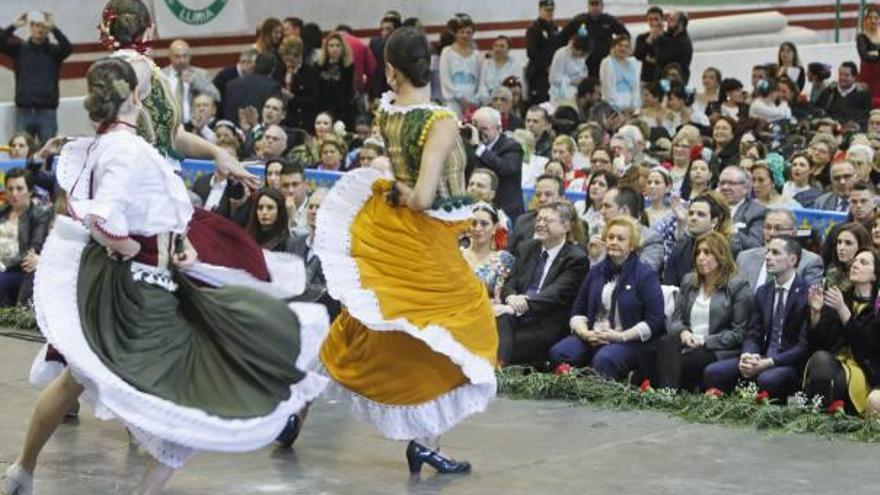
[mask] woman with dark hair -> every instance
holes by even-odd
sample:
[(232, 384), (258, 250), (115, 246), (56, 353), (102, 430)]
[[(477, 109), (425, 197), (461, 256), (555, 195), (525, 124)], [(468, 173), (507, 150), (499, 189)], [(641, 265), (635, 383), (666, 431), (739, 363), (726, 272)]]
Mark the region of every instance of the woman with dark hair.
[(703, 71), (701, 79), (703, 91), (696, 93), (692, 107), (693, 112), (702, 114), (708, 116), (707, 110), (711, 104), (718, 102), (721, 96), (720, 90), (720, 86), (722, 79), (722, 75), (719, 69), (712, 67), (708, 67)]
[(747, 118), (749, 108), (745, 101), (745, 96), (743, 92), (743, 86), (741, 82), (734, 78), (726, 78), (721, 82), (720, 89), (720, 102), (710, 105), (707, 111), (710, 117), (716, 114), (729, 117), (738, 122)]
[[(98, 60), (87, 72), (88, 95), (83, 103), (98, 133), (94, 139), (84, 138), (65, 145), (58, 166), (59, 184), (66, 192), (69, 217), (59, 216), (45, 244), (35, 282), (35, 306), (44, 336), (66, 359), (68, 366), (40, 395), (21, 454), (0, 482), (4, 494), (29, 494), (38, 453), (79, 395), (86, 391), (96, 406), (120, 420), (158, 463), (149, 468), (137, 493), (158, 493), (173, 473), (197, 450), (250, 451), (272, 442), (289, 417), (324, 390), (325, 380), (302, 369), (315, 354), (327, 323), (323, 308), (285, 304), (264, 285), (241, 281), (219, 288), (203, 289), (189, 280), (211, 272), (204, 264), (226, 242), (237, 242), (235, 255), (260, 261), (260, 248), (235, 226), (216, 234), (208, 246), (192, 237), (193, 210), (185, 184), (165, 157), (135, 134), (141, 110), (136, 72), (123, 58), (115, 57)], [(261, 339), (241, 338), (259, 327)]]
[(481, 73), (479, 78), (480, 82), (480, 88), (479, 95), (482, 102), (487, 105), (491, 103), (491, 97), (494, 90), (503, 85), (503, 82), (510, 77), (522, 77), (523, 71), (522, 67), (518, 60), (510, 56), (511, 40), (507, 35), (499, 35), (494, 40), (492, 46), (492, 51), (482, 63)]
[(822, 193), (812, 185), (810, 181), (813, 167), (811, 154), (805, 151), (800, 151), (791, 156), (790, 163), (788, 170), (789, 179), (783, 184), (782, 195), (785, 197), (796, 201), (803, 205), (811, 204)]
[(825, 268), (825, 287), (838, 287), (843, 293), (852, 288), (848, 276), (856, 253), (864, 249), (870, 249), (873, 245), (871, 235), (865, 227), (855, 222), (849, 222), (841, 225), (836, 229), (832, 229), (824, 243), (822, 255)]
[(735, 119), (727, 116), (719, 115), (714, 121), (712, 128), (713, 152), (709, 164), (712, 171), (712, 188), (716, 184), (722, 170), (727, 166), (737, 164), (739, 157), (739, 139), (737, 131), (737, 123)]
[(785, 41), (780, 44), (778, 51), (777, 63), (778, 69), (775, 77), (787, 77), (796, 83), (798, 89), (798, 93), (804, 89), (806, 80), (806, 71), (802, 65), (795, 45), (789, 41)]
[(469, 235), (470, 243), (468, 247), (462, 250), (462, 254), (474, 272), (485, 284), (489, 295), (496, 304), (501, 302), (500, 297), (501, 290), (510, 273), (514, 260), (513, 255), (505, 250), (499, 250), (495, 244), (496, 232), (499, 220), (497, 209), (487, 203), (480, 202), (474, 205)]
[(683, 126), (692, 122), (692, 116), (690, 108), (694, 95), (683, 84), (673, 83), (667, 93), (666, 108), (661, 124), (671, 136), (675, 136), (678, 130)]
[(550, 101), (556, 103), (566, 102), (576, 107), (575, 103), (578, 83), (588, 76), (588, 69), (585, 62), (589, 55), (592, 48), (592, 41), (587, 33), (578, 33), (565, 45), (557, 49), (550, 65), (548, 74), (550, 86), (549, 93)]
[(459, 15), (449, 21), (450, 32), (452, 36), (452, 43), (442, 49), (439, 59), (439, 75), (443, 101), (460, 116), (470, 114), (479, 105), (479, 93), (482, 58), (481, 54), (474, 44), (475, 25), (469, 16)]
[(637, 113), (637, 117), (646, 122), (651, 130), (650, 139), (659, 135), (655, 129), (664, 129), (663, 134), (669, 135), (662, 126), (661, 124), (666, 112), (664, 105), (664, 101), (666, 93), (665, 85), (658, 81), (643, 86), (641, 90), (641, 107)]
[[(320, 352), (323, 369), (332, 378), (331, 395), (351, 404), (353, 414), (375, 426), (385, 437), (410, 441), (406, 452), (411, 473), (418, 473), (425, 462), (444, 474), (470, 471), (470, 464), (445, 457), (437, 449), (439, 437), (469, 415), (484, 410), (497, 387), (494, 372), (498, 343), (494, 314), (484, 283), (477, 278), (459, 250), (459, 235), (466, 230), (472, 214), (465, 188), (464, 169), (466, 161), (455, 112), (430, 102), (430, 47), (421, 29), (401, 27), (388, 36), (385, 48), (386, 76), (393, 91), (382, 96), (376, 120), (385, 139), (395, 181), (386, 180), (381, 172), (372, 168), (354, 170), (343, 175), (324, 200), (318, 213), (315, 252), (323, 260), (337, 260), (324, 266), (328, 287), (344, 306)], [(377, 375), (398, 377), (393, 380), (378, 380)]]
[(612, 172), (608, 170), (600, 170), (592, 173), (585, 183), (583, 190), (586, 194), (585, 201), (579, 201), (575, 204), (579, 217), (589, 226), (588, 238), (601, 235), (604, 224), (604, 220), (599, 210), (605, 195), (608, 190), (617, 187), (618, 181), (618, 177)]
[(288, 224), (289, 224), (287, 210), (284, 197), (279, 190), (272, 188), (265, 188), (258, 192), (255, 198), (253, 211), (247, 227), (248, 232), (262, 248), (271, 251), (293, 253), (292, 244)]
[(352, 51), (340, 32), (331, 32), (324, 38), (321, 50), (315, 63), (316, 75), (318, 83), (317, 102), (317, 107), (324, 111), (329, 112), (346, 125), (346, 129), (353, 129), (355, 108), (353, 101), (355, 93), (354, 66)]
[(30, 173), (23, 168), (15, 167), (6, 171), (4, 180), (6, 205), (0, 208), (0, 306), (5, 307), (30, 300), (29, 290), (24, 290), (25, 287), (32, 287), (32, 283), (25, 283), (25, 279), (32, 279), (48, 232), (52, 214), (51, 210), (32, 203), (34, 181)]
[(863, 13), (861, 31), (856, 38), (856, 42), (859, 55), (861, 61), (858, 73), (858, 80), (866, 84), (875, 101), (880, 97), (880, 8), (872, 4), (868, 4)]
[(702, 385), (703, 369), (715, 361), (738, 356), (748, 323), (752, 297), (748, 281), (735, 276), (737, 269), (731, 254), (727, 237), (720, 233), (712, 231), (699, 237), (694, 247), (693, 256), (694, 271), (684, 276), (670, 327), (667, 335), (660, 339), (657, 357), (658, 387), (691, 390)]
[(278, 49), (283, 39), (284, 34), (282, 21), (274, 17), (270, 17), (263, 20), (257, 31), (257, 37), (254, 46), (259, 53), (268, 53), (273, 55), (278, 59)]
[(815, 285), (809, 289), (810, 323), (808, 338), (811, 348), (816, 349), (806, 365), (803, 390), (811, 397), (820, 397), (825, 408), (835, 401), (842, 400), (848, 412), (874, 418), (880, 413), (880, 318), (876, 307), (878, 282), (880, 278), (880, 257), (875, 249), (861, 249), (855, 256), (849, 271), (850, 289), (843, 291), (836, 287), (824, 288)]
[(754, 95), (749, 110), (748, 117), (756, 119), (760, 119), (770, 123), (781, 121), (789, 121), (792, 117), (791, 109), (788, 105), (787, 101), (779, 101), (778, 96), (778, 86), (775, 79), (762, 78), (757, 81)]
[(19, 131), (12, 134), (8, 142), (8, 155), (10, 160), (29, 160), (34, 153), (38, 150), (36, 140), (29, 134), (23, 131)]
[(807, 67), (807, 79), (811, 84), (811, 88), (809, 94), (809, 100), (811, 104), (815, 104), (822, 93), (826, 88), (832, 84), (831, 77), (831, 66), (820, 62), (810, 62)]

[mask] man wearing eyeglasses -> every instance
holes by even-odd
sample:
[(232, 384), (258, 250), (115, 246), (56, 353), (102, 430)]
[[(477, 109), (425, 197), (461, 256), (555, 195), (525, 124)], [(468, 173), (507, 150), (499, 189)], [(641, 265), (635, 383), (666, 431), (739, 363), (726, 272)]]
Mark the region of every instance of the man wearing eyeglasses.
[(764, 219), (767, 209), (762, 205), (750, 199), (749, 194), (751, 190), (751, 180), (749, 174), (742, 168), (738, 166), (728, 166), (721, 172), (719, 180), (719, 191), (725, 199), (731, 210), (731, 216), (734, 232), (731, 238), (731, 251), (734, 256), (744, 250), (758, 247), (763, 245), (763, 227)]
[(573, 206), (565, 200), (540, 207), (535, 218), (535, 232), (533, 240), (525, 241), (518, 251), (514, 264), (500, 295), (504, 303), (495, 307), (499, 337), (498, 361), (505, 364), (529, 364), (541, 366), (547, 361), (550, 348), (567, 333), (567, 324), (576, 294), (589, 268), (589, 261), (583, 249), (567, 239), (572, 223), (577, 220), (577, 214)]
[[(765, 257), (766, 253), (766, 246), (772, 238), (779, 236), (796, 236), (796, 220), (792, 211), (781, 209), (771, 209), (766, 215), (763, 227), (764, 246), (754, 248), (743, 251), (736, 258), (737, 268), (740, 276), (747, 280), (753, 292), (769, 281)], [(798, 275), (802, 277), (807, 285), (820, 284), (824, 273), (824, 265), (821, 257), (810, 251), (804, 249), (796, 269)]]
[(816, 209), (828, 211), (846, 212), (848, 208), (848, 199), (856, 180), (856, 174), (855, 167), (847, 161), (839, 161), (832, 164), (830, 173), (831, 181), (831, 191), (819, 196), (812, 206)]

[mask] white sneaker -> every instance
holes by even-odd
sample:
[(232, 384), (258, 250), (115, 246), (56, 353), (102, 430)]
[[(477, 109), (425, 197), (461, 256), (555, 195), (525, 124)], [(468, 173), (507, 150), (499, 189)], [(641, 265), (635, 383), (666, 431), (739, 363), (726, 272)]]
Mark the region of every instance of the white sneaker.
[(9, 466), (5, 472), (0, 478), (0, 495), (33, 495), (33, 480), (32, 475), (26, 472), (20, 465), (16, 463)]

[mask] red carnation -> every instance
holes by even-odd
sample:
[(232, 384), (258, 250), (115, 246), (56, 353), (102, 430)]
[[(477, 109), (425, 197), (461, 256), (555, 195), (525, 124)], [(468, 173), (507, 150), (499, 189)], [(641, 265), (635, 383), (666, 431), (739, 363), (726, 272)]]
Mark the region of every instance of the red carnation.
[(760, 403), (761, 402), (765, 402), (769, 400), (769, 394), (766, 390), (762, 390), (757, 393), (755, 397), (755, 401)]
[(705, 395), (715, 398), (724, 396), (724, 392), (717, 388), (713, 387), (706, 390)]
[(569, 364), (567, 363), (562, 363), (555, 368), (554, 373), (555, 374), (560, 375), (564, 375), (571, 374), (574, 368)]
[(830, 404), (827, 410), (828, 414), (836, 414), (845, 412), (844, 408), (845, 404), (843, 400), (836, 400)]
[(640, 393), (644, 393), (649, 392), (653, 390), (649, 379), (644, 379), (639, 388), (640, 392)]

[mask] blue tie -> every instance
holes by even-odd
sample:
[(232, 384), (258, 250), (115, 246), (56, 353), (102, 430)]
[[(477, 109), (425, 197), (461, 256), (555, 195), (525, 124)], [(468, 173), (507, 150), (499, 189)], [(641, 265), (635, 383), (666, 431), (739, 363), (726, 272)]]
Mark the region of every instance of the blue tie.
[(767, 353), (768, 357), (775, 357), (780, 350), (785, 314), (785, 306), (783, 302), (785, 290), (783, 287), (776, 287), (776, 300), (773, 311), (772, 320), (770, 340)]
[(544, 271), (549, 255), (546, 250), (542, 250), (542, 252), (535, 267), (532, 278), (526, 290), (526, 295), (530, 297), (536, 295), (539, 291)]

